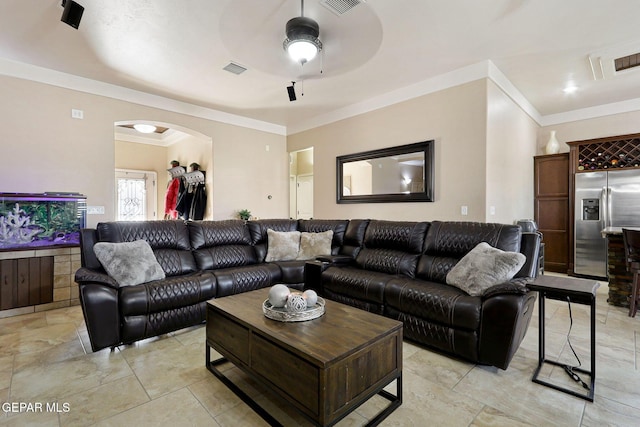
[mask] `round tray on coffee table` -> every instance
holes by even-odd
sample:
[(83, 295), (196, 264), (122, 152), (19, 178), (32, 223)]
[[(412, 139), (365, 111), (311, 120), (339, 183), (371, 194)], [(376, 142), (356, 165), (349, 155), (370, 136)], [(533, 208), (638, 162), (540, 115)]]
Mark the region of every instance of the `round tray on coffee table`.
[(267, 298), (263, 303), (263, 313), (267, 318), (283, 322), (296, 322), (312, 320), (322, 316), (325, 312), (325, 300), (319, 296), (317, 302), (314, 306), (309, 307), (305, 310), (297, 312), (290, 312), (286, 310), (286, 308), (273, 307)]

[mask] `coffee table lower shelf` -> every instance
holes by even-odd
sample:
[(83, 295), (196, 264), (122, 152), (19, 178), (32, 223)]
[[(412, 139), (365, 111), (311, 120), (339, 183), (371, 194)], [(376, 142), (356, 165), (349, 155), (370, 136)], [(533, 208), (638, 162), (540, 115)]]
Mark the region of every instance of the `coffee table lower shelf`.
[[(257, 414), (271, 426), (278, 427), (284, 426), (264, 409), (259, 404), (219, 370), (217, 366), (227, 363), (231, 363), (225, 356), (214, 360), (210, 360), (210, 348), (207, 344), (206, 349), (206, 368)], [(396, 393), (395, 395), (383, 389), (373, 393), (365, 398), (356, 408), (376, 394), (390, 401), (390, 403), (364, 426), (369, 427), (377, 426), (402, 404), (402, 374), (396, 380)], [(320, 425), (314, 420), (308, 417), (303, 412), (299, 411), (306, 418), (315, 425)], [(342, 418), (336, 419), (331, 425), (335, 424), (351, 412), (345, 414)]]

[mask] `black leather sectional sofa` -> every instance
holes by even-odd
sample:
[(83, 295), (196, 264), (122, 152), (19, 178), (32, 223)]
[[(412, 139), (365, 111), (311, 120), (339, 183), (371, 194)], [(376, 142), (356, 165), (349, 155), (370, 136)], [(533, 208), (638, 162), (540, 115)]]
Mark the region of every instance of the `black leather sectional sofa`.
[[(77, 271), (75, 279), (80, 289), (80, 299), (93, 351), (128, 343), (202, 323), (205, 319), (207, 300), (284, 283), (296, 289), (311, 288), (328, 298), (404, 321), (404, 337), (471, 361), (506, 369), (526, 332), (533, 309), (535, 294), (529, 293), (525, 285), (536, 273), (540, 236), (534, 233), (522, 233), (519, 226), (468, 222), (410, 222), (367, 220), (300, 220), (274, 219), (243, 222), (239, 220), (182, 222), (175, 221), (119, 222), (99, 223), (96, 229), (84, 229), (81, 235), (82, 268)], [(513, 280), (493, 286), (480, 296), (470, 296), (460, 289), (446, 284), (446, 274), (460, 259), (480, 242), (486, 242), (499, 249), (523, 253), (528, 260)], [(166, 275), (165, 279), (123, 287), (105, 273), (93, 250), (96, 242), (130, 242), (141, 239), (147, 241)], [(268, 248), (267, 229), (279, 231), (333, 232), (330, 255), (308, 260), (264, 262)]]

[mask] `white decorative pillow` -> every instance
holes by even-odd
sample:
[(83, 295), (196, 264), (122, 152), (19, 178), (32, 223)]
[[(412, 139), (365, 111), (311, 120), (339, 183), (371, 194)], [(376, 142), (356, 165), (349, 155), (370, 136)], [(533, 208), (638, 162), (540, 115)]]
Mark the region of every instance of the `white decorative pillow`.
[(333, 237), (333, 230), (326, 230), (328, 231), (315, 233), (303, 232), (301, 233), (299, 250), (296, 260), (304, 260), (313, 259), (318, 256), (323, 255), (331, 255), (331, 245)]
[(151, 248), (145, 240), (138, 240), (133, 242), (114, 243), (104, 242), (96, 243), (93, 248), (96, 256), (104, 268), (106, 272), (122, 286), (131, 286), (155, 280), (165, 279), (165, 272), (157, 261)]
[(300, 231), (282, 232), (275, 231), (271, 229), (267, 229), (268, 244), (268, 248), (265, 260), (266, 262), (277, 261), (295, 260), (298, 254), (300, 245)]
[(458, 262), (449, 272), (446, 277), (446, 283), (450, 285), (455, 286), (472, 296), (478, 296), (482, 295), (484, 291), (492, 286), (509, 281), (520, 269), (524, 265), (526, 258), (523, 254), (515, 252), (506, 252), (491, 246), (485, 242), (481, 242), (461, 259)]

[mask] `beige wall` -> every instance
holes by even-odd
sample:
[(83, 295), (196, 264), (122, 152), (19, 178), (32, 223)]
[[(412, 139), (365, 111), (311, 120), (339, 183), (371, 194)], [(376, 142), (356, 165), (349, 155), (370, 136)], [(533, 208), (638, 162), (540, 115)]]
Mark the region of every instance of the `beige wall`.
[[(0, 115), (3, 121), (2, 153), (4, 162), (0, 172), (0, 191), (16, 192), (75, 191), (87, 195), (87, 205), (105, 206), (105, 215), (89, 215), (88, 226), (114, 218), (114, 175), (115, 163), (114, 122), (126, 120), (142, 120), (176, 124), (210, 137), (213, 142), (213, 184), (208, 197), (213, 197), (214, 219), (230, 218), (237, 209), (248, 208), (262, 216), (286, 217), (288, 213), (288, 162), (286, 152), (286, 137), (226, 124), (85, 93), (6, 76), (0, 76)], [(71, 119), (71, 108), (84, 110), (84, 120)], [(270, 151), (265, 152), (265, 145), (270, 145)]]
[(538, 132), (537, 147), (537, 154), (545, 154), (544, 150), (549, 138), (551, 129), (557, 131), (557, 138), (560, 143), (560, 152), (569, 152), (569, 146), (565, 144), (567, 142), (592, 139), (602, 137), (640, 133), (640, 111), (631, 112), (611, 115), (590, 119), (576, 121), (553, 125), (541, 127)]
[[(314, 218), (371, 218), (409, 220), (484, 220), (485, 214), (486, 148), (487, 86), (486, 79), (473, 82), (424, 96), (290, 136), (287, 140), (289, 152), (314, 146)], [(375, 149), (418, 142), (435, 139), (435, 203), (408, 203), (336, 204), (336, 192), (335, 160), (337, 156)], [(463, 205), (469, 206), (469, 216), (462, 216), (459, 209)]]
[(519, 219), (533, 218), (533, 157), (536, 153), (537, 123), (532, 119), (503, 92), (492, 81), (488, 80), (487, 91), (487, 139), (486, 222), (511, 223)]
[(247, 209), (257, 218), (287, 218), (289, 214), (289, 158), (286, 146), (285, 137), (253, 130), (228, 126), (213, 137), (213, 149), (214, 191), (209, 193), (209, 197), (213, 197), (214, 219), (235, 218), (238, 210)]

